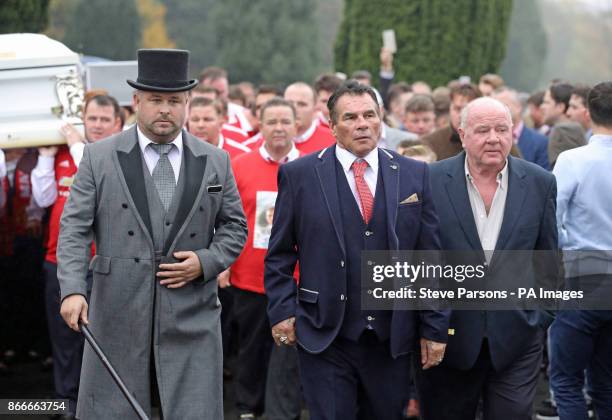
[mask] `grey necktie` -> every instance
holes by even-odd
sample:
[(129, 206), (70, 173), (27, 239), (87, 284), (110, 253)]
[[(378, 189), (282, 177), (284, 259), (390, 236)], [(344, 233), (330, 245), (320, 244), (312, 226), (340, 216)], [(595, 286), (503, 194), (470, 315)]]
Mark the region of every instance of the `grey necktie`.
[(176, 185), (175, 177), (173, 169), (168, 157), (168, 153), (172, 150), (173, 144), (160, 144), (150, 143), (150, 146), (158, 153), (159, 157), (158, 161), (152, 173), (153, 180), (159, 195), (161, 201), (166, 211), (167, 211), (170, 205)]

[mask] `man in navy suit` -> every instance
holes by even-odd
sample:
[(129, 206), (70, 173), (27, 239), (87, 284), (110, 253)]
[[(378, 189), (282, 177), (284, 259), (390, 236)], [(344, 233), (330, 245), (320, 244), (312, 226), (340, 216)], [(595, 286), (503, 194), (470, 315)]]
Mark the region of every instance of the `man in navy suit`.
[[(436, 209), (440, 218), (442, 248), (446, 250), (475, 250), (487, 267), (494, 251), (511, 250), (557, 250), (557, 231), (555, 223), (556, 195), (556, 183), (553, 175), (534, 164), (509, 156), (512, 140), (512, 120), (508, 108), (494, 98), (481, 98), (470, 103), (463, 111), (459, 130), (464, 152), (454, 157), (431, 165), (431, 189)], [(530, 419), (542, 352), (544, 328), (549, 321), (541, 312), (520, 310), (496, 311), (453, 311), (449, 327), (450, 332), (445, 360), (441, 365), (418, 375), (417, 382), (421, 387), (421, 413), (426, 420), (474, 420), (480, 399), (483, 399), (484, 420)], [(430, 396), (435, 389), (435, 399)], [(493, 265), (500, 260), (493, 258)]]
[(493, 97), (506, 105), (510, 111), (513, 125), (512, 133), (514, 142), (517, 144), (523, 158), (528, 161), (536, 164), (549, 171), (550, 167), (548, 156), (548, 141), (547, 137), (528, 127), (522, 122), (523, 107), (516, 91), (509, 88), (502, 88), (493, 95)]
[[(365, 250), (439, 249), (439, 225), (432, 202), (426, 165), (377, 147), (381, 123), (380, 112), (374, 92), (369, 87), (349, 81), (329, 98), (330, 126), (338, 144), (280, 167), (278, 179), (279, 188), (265, 268), (265, 288), (269, 300), (268, 313), (274, 339), (278, 345), (298, 344), (301, 381), (311, 419), (400, 419), (409, 393), (410, 366), (409, 356), (421, 343), (423, 368), (428, 369), (442, 362), (448, 330), (448, 311), (368, 311), (361, 308), (360, 255)], [(298, 261), (300, 274), (299, 286), (292, 276)]]

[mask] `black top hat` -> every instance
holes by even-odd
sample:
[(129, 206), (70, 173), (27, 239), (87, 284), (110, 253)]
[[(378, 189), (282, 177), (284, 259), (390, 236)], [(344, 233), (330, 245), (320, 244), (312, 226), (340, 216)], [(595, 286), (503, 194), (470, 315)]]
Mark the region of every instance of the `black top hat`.
[(188, 81), (189, 51), (185, 50), (167, 49), (140, 49), (138, 52), (138, 76), (137, 81), (127, 80), (127, 83), (135, 89), (147, 91), (176, 92), (186, 91), (193, 88), (197, 85), (198, 81), (194, 79)]

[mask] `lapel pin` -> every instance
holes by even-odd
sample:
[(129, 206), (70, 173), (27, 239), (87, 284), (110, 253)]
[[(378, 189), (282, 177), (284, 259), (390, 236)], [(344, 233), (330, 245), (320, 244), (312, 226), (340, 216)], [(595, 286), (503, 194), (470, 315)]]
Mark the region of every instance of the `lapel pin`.
[(393, 164), (389, 166), (391, 167), (389, 168), (393, 169), (397, 169), (397, 165)]
[(448, 335), (455, 335), (455, 329), (449, 328), (448, 331)]

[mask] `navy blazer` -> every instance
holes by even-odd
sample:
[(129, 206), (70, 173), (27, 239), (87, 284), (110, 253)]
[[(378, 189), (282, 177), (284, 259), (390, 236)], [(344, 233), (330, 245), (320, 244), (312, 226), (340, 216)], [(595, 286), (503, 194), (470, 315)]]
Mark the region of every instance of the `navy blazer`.
[[(553, 175), (534, 164), (509, 156), (508, 161), (509, 183), (503, 220), (495, 250), (558, 250), (558, 239), (556, 221), (556, 181)], [(444, 363), (458, 369), (470, 369), (476, 362), (485, 333), (488, 339), (491, 358), (496, 371), (502, 370), (519, 357), (539, 336), (550, 319), (543, 312), (522, 310), (498, 311), (453, 310), (449, 327), (455, 331), (449, 338)], [(435, 206), (440, 219), (441, 243), (444, 250), (482, 250), (468, 195), (464, 165), (467, 154), (463, 152), (456, 156), (430, 165), (431, 187)], [(494, 254), (491, 265), (497, 260)]]
[[(278, 190), (272, 231), (265, 263), (264, 282), (269, 301), (268, 312), (271, 326), (295, 315), (298, 342), (307, 352), (318, 353), (326, 349), (336, 337), (342, 324), (346, 306), (347, 286), (346, 254), (337, 187), (335, 145), (316, 154), (312, 154), (281, 166), (278, 175)], [(378, 149), (380, 171), (383, 181), (386, 200), (387, 231), (390, 250), (409, 249), (439, 249), (439, 223), (431, 198), (427, 165), (383, 149)], [(392, 316), (390, 344), (393, 357), (413, 351), (420, 336), (438, 342), (447, 342), (449, 311), (394, 311)], [(402, 201), (416, 192), (419, 202), (400, 205)], [(298, 260), (300, 275), (299, 288), (293, 278), (294, 269)]]
[(525, 126), (524, 126), (518, 141), (518, 147), (524, 159), (530, 162), (534, 163), (547, 170), (550, 170), (550, 165), (548, 155), (548, 138), (534, 130)]

